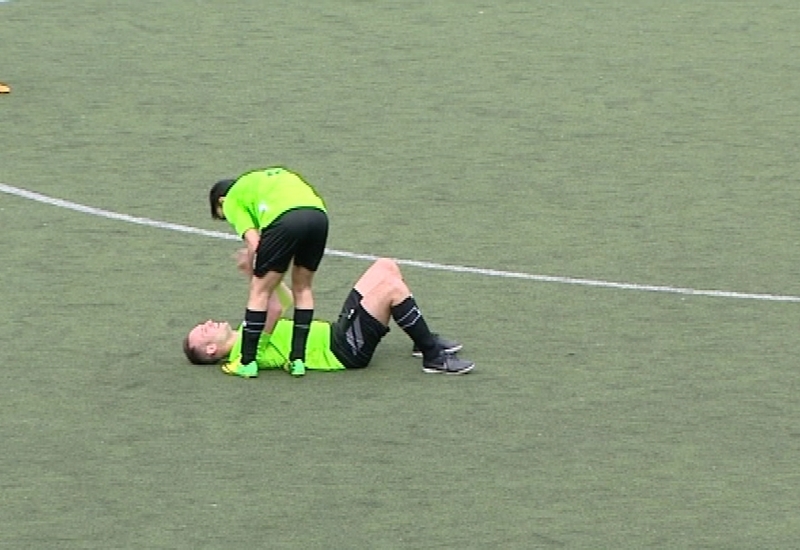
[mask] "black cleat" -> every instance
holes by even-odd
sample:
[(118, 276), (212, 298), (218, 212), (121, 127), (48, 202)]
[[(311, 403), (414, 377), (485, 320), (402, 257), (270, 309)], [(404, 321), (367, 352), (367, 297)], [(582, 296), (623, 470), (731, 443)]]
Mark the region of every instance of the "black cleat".
[[(464, 346), (459, 342), (445, 339), (433, 332), (433, 336), (438, 346), (442, 348), (445, 353), (450, 354), (454, 354), (461, 350)], [(415, 357), (422, 357), (423, 355), (420, 349), (415, 344), (412, 350), (412, 355)]]
[(469, 373), (475, 367), (474, 362), (458, 358), (457, 355), (441, 352), (436, 358), (428, 361), (423, 360), (422, 370), (426, 373), (432, 373), (453, 374), (457, 375)]

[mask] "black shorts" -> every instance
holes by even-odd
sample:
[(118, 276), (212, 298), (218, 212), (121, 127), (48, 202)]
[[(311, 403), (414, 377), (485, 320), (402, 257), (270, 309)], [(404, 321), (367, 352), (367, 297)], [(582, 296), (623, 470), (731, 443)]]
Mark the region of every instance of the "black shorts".
[(316, 271), (324, 255), (328, 233), (328, 217), (324, 211), (311, 207), (304, 207), (290, 210), (284, 213), (262, 230), (253, 266), (253, 272), (258, 277), (262, 277), (269, 271), (285, 273), (293, 259), (295, 265), (303, 267), (312, 271)]
[(389, 332), (389, 328), (376, 319), (362, 307), (359, 296), (351, 292), (344, 305), (337, 321), (331, 325), (331, 350), (337, 358), (347, 369), (365, 368), (371, 360), (377, 346), (383, 337)]

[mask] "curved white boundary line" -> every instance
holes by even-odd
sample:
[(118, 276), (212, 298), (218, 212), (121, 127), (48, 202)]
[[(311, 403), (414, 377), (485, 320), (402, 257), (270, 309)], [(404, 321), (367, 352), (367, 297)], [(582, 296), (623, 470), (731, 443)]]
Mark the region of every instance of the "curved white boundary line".
[[(626, 283), (557, 276), (538, 275), (526, 273), (443, 264), (422, 261), (397, 259), (399, 264), (433, 270), (474, 274), (486, 276), (596, 287), (686, 295), (780, 302), (800, 302), (800, 296), (765, 294), (756, 294), (716, 290), (702, 290), (687, 288)], [(79, 212), (140, 225), (221, 239), (240, 241), (235, 235), (118, 213), (79, 204), (0, 183), (0, 192)], [(336, 250), (328, 248), (326, 254), (333, 256), (372, 261), (378, 258), (378, 256)]]

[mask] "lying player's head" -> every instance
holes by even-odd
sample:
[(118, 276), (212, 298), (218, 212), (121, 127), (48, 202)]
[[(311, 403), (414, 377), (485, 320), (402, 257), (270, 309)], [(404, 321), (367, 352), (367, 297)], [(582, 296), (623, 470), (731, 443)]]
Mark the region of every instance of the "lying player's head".
[(221, 211), (221, 198), (225, 197), (236, 180), (234, 179), (224, 179), (215, 183), (212, 187), (209, 193), (210, 208), (212, 219), (225, 220), (224, 216)]
[(209, 320), (193, 327), (183, 341), (183, 347), (186, 357), (192, 364), (201, 365), (215, 364), (229, 354), (235, 334), (229, 323)]

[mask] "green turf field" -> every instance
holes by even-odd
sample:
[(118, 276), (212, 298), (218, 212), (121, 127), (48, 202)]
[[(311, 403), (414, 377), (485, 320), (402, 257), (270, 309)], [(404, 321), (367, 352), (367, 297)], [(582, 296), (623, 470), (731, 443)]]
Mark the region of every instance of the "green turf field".
[[(14, 89), (0, 98), (0, 308), (3, 381), (0, 390), (0, 548), (294, 549), (797, 548), (800, 540), (800, 223), (800, 13), (794, 0), (534, 2), (320, 0), (316, 2), (101, 0), (0, 2), (0, 78)], [(316, 281), (317, 314), (331, 319), (367, 262), (351, 255), (385, 255), (434, 266), (405, 265), (405, 274), (433, 329), (462, 340), (477, 369), (465, 378), (424, 375), (403, 332), (393, 327), (368, 370), (309, 375), (299, 381), (277, 371), (248, 382), (185, 363), (179, 342), (192, 325), (209, 317), (240, 321), (247, 287), (233, 265), (231, 240), (97, 216), (108, 211), (227, 234), (207, 213), (207, 189), (214, 180), (268, 164), (285, 164), (302, 172), (327, 199), (331, 218), (330, 249)], [(21, 189), (96, 209), (83, 212), (23, 196)]]

